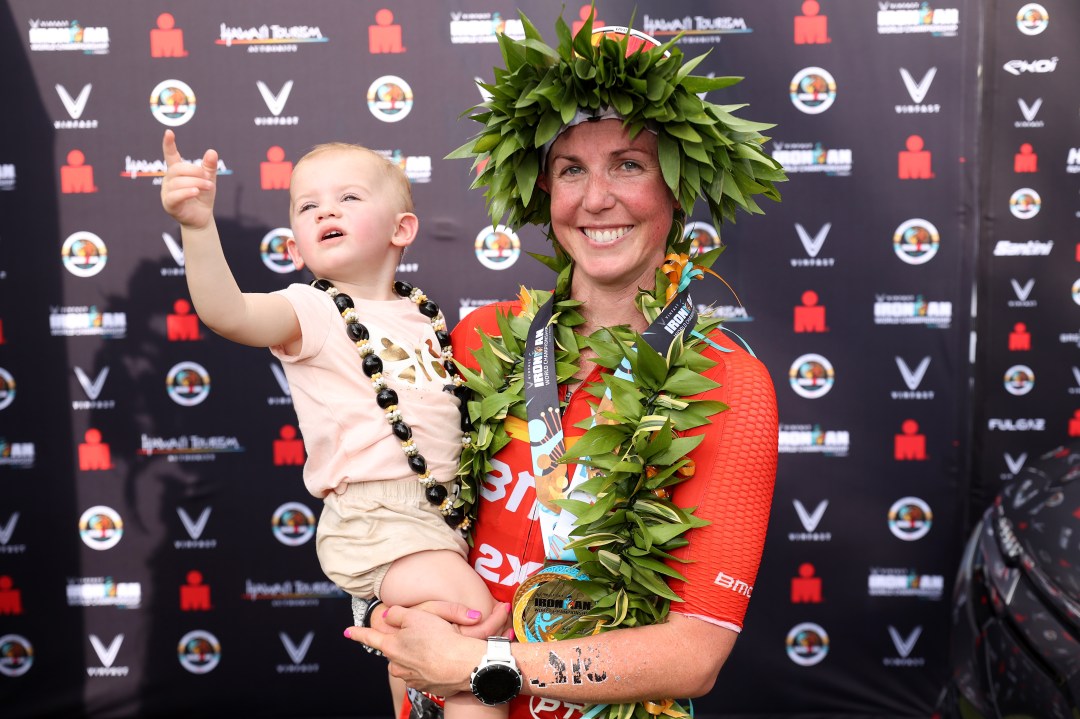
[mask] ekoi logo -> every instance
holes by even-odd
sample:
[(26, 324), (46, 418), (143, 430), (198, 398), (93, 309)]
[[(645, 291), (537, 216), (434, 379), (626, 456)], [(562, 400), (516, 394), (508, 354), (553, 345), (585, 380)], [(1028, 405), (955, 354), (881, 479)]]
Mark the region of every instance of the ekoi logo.
[(272, 530), (276, 539), (287, 546), (299, 546), (309, 541), (315, 535), (316, 521), (315, 516), (307, 506), (298, 502), (290, 502), (281, 505), (275, 511), (272, 517)]
[(179, 641), (177, 649), (178, 659), (182, 667), (193, 674), (205, 674), (210, 672), (219, 664), (221, 657), (221, 645), (217, 638), (209, 632), (202, 630), (195, 630), (183, 635)]
[(287, 247), (288, 240), (293, 238), (293, 234), (290, 228), (279, 227), (271, 230), (262, 238), (259, 250), (261, 259), (264, 265), (273, 272), (280, 274), (286, 274), (298, 270), (288, 253)]

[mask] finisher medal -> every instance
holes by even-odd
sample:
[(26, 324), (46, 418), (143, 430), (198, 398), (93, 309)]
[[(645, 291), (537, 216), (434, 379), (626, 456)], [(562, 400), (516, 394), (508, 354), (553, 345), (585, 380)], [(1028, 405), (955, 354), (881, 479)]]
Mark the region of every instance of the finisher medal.
[(536, 642), (549, 641), (565, 631), (580, 618), (589, 613), (592, 607), (592, 600), (578, 587), (578, 582), (587, 580), (586, 576), (574, 566), (556, 564), (545, 567), (521, 584), (515, 593), (513, 601), (514, 629), (519, 641)]

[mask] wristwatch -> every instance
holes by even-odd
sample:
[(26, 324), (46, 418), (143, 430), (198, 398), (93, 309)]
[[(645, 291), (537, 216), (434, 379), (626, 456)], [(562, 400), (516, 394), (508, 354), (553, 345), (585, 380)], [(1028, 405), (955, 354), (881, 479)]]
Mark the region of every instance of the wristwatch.
[(494, 706), (505, 703), (517, 696), (522, 687), (522, 676), (510, 651), (510, 640), (504, 637), (488, 637), (487, 642), (487, 650), (480, 663), (471, 673), (470, 680), (472, 693), (482, 703), (488, 706)]

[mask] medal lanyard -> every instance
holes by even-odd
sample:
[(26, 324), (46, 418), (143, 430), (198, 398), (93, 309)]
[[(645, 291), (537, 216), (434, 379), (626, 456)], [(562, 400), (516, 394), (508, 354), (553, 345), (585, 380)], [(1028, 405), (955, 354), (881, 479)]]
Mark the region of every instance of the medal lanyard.
[[(582, 464), (574, 464), (571, 469), (558, 463), (565, 452), (565, 440), (559, 404), (554, 346), (554, 328), (551, 322), (553, 297), (539, 308), (530, 326), (525, 352), (524, 383), (534, 482), (538, 497), (538, 514), (547, 560), (575, 561), (574, 551), (564, 549), (577, 516), (540, 498), (552, 488), (556, 497), (567, 497), (592, 503), (596, 498), (575, 488), (588, 478), (588, 468)], [(642, 335), (648, 345), (664, 357), (675, 338), (692, 330), (697, 321), (697, 312), (687, 289), (681, 287), (679, 293), (650, 325)], [(613, 373), (619, 378), (632, 379), (630, 363), (626, 358)], [(604, 399), (610, 399), (611, 391), (608, 387)]]

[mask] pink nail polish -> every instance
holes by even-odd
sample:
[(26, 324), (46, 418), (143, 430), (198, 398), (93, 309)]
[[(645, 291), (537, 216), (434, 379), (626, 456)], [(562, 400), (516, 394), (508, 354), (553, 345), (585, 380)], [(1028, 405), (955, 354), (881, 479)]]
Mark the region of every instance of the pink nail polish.
[(389, 610), (388, 609), (384, 611), (381, 616), (384, 618), (386, 618)]
[(468, 618), (473, 619), (477, 619), (481, 617), (481, 612), (474, 610), (469, 610), (467, 613)]
[(346, 638), (350, 638), (351, 640), (351, 633), (350, 629), (346, 628), (344, 631), (344, 637)]

